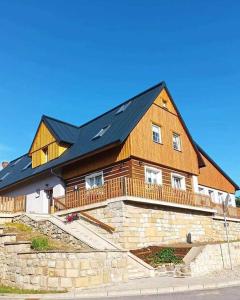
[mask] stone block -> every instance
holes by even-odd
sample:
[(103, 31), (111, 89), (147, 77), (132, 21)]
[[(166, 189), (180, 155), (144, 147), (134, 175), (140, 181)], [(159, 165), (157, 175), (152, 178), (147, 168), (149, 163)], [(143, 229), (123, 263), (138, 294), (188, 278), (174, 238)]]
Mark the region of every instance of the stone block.
[(80, 278), (76, 278), (74, 282), (75, 282), (75, 286), (76, 288), (87, 287), (89, 284), (89, 277), (78, 277)]
[(60, 286), (63, 288), (70, 288), (74, 287), (73, 280), (70, 278), (60, 278)]

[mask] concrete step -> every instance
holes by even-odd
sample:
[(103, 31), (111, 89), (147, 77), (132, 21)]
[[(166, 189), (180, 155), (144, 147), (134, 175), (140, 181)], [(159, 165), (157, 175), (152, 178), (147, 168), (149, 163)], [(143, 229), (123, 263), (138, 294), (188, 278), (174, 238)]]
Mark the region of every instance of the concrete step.
[(0, 243), (3, 247), (4, 243), (9, 242), (16, 242), (16, 234), (14, 233), (10, 233), (6, 234), (0, 234)]
[(8, 253), (16, 253), (27, 252), (31, 251), (31, 242), (27, 241), (20, 241), (16, 242), (5, 242), (4, 245), (5, 251)]

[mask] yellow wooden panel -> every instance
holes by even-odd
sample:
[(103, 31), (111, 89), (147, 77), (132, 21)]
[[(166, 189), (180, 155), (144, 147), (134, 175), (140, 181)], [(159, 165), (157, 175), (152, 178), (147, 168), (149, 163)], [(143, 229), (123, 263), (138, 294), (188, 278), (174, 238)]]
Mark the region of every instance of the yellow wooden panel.
[[(198, 175), (199, 172), (197, 155), (178, 117), (174, 112), (175, 111), (170, 112), (170, 109), (174, 108), (170, 102), (168, 102), (169, 110), (164, 109), (154, 104), (150, 108), (131, 133), (129, 138), (131, 146), (131, 155), (142, 159), (176, 169)], [(152, 123), (161, 126), (162, 140), (162, 144), (155, 143), (152, 139)], [(173, 149), (173, 145), (172, 138), (173, 132), (178, 133), (181, 139), (181, 151), (177, 151)], [(170, 101), (169, 97), (168, 101)]]
[(227, 178), (225, 178), (219, 170), (205, 157), (201, 154), (206, 166), (206, 167), (200, 169), (200, 174), (198, 178), (198, 181), (200, 185), (206, 186), (211, 188), (211, 187), (216, 189), (230, 193), (235, 193), (235, 189), (233, 185), (229, 182)]
[(33, 152), (38, 150), (49, 144), (54, 142), (55, 141), (56, 141), (54, 137), (50, 132), (44, 123), (42, 122), (35, 137), (32, 147), (31, 146), (30, 154)]
[(178, 114), (177, 113), (172, 103), (168, 94), (164, 88), (160, 93), (158, 97), (155, 99), (154, 103), (164, 108), (164, 101), (166, 104), (165, 110), (166, 109), (170, 112), (174, 114)]

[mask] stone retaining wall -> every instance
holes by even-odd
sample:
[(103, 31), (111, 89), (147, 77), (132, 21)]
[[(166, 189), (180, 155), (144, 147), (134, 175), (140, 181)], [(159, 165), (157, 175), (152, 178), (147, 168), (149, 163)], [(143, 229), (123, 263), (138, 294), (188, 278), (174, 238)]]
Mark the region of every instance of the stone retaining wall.
[[(225, 241), (225, 232), (223, 220), (214, 220), (212, 214), (199, 211), (192, 211), (184, 209), (148, 204), (143, 204), (135, 202), (123, 201), (111, 202), (106, 206), (88, 210), (89, 214), (95, 217), (103, 222), (112, 226), (116, 229), (113, 234), (106, 233), (107, 237), (120, 246), (126, 249), (135, 249), (145, 247), (151, 245), (179, 243), (185, 243), (187, 234), (191, 232), (192, 242), (202, 242)], [(240, 240), (240, 222), (231, 222), (228, 222), (230, 240)]]
[[(203, 275), (216, 271), (220, 271), (224, 269), (230, 269), (230, 261), (229, 256), (228, 247), (227, 243), (220, 243), (218, 244), (214, 244), (197, 247), (193, 247), (189, 252), (184, 259), (185, 263), (190, 266), (191, 274), (192, 276), (196, 276)], [(233, 266), (240, 266), (240, 242), (230, 242), (230, 253)]]
[(127, 253), (123, 251), (89, 251), (87, 252), (65, 253), (56, 252), (38, 253), (32, 253), (10, 254), (0, 255), (0, 264), (2, 267), (0, 271), (0, 280), (1, 284), (27, 289), (60, 290), (67, 290), (77, 288), (95, 287), (112, 283), (125, 282), (128, 280), (128, 271), (127, 273), (128, 258)]

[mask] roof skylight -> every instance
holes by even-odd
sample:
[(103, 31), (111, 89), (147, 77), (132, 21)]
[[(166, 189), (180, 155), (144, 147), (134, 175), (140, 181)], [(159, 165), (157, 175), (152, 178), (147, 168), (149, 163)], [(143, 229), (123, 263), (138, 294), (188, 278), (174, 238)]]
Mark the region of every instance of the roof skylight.
[(26, 170), (27, 169), (32, 165), (32, 161), (31, 161), (21, 170)]
[(7, 172), (7, 173), (3, 175), (0, 179), (0, 181), (3, 181), (10, 173), (11, 172)]
[(108, 125), (104, 127), (92, 138), (92, 140), (102, 137), (111, 126), (112, 125)]
[(22, 160), (22, 157), (20, 157), (20, 158), (13, 162), (12, 165), (14, 166), (15, 165)]
[(125, 111), (127, 108), (131, 103), (131, 101), (128, 102), (124, 104), (116, 111), (115, 115), (117, 115)]

